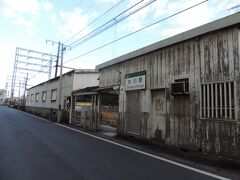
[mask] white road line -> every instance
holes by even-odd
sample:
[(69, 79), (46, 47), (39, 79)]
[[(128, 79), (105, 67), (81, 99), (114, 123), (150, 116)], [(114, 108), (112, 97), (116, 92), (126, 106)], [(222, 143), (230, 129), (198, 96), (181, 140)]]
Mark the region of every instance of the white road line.
[(206, 175), (217, 179), (224, 180), (229, 180), (231, 179), (227, 178), (217, 175), (201, 170), (195, 168), (170, 160), (154, 155), (137, 149), (121, 144), (96, 136), (79, 130), (57, 123), (55, 123), (56, 125), (72, 130), (86, 135), (103, 141), (119, 146), (145, 155), (163, 161), (180, 167), (197, 172), (198, 173)]
[[(186, 169), (194, 171), (198, 173), (206, 175), (220, 180), (231, 180), (228, 178), (224, 177), (210, 173), (205, 171), (188, 166), (171, 160), (169, 160), (165, 158), (148, 153), (131, 147), (108, 140), (91, 134), (75, 129), (68, 126), (63, 125), (58, 123), (55, 123), (56, 125), (72, 130), (83, 134), (100, 140), (116, 145), (133, 151), (159, 160), (175, 165)], [(49, 121), (45, 119), (38, 116), (34, 115), (21, 111), (18, 110), (18, 111), (30, 116), (37, 118), (41, 120), (49, 122)]]

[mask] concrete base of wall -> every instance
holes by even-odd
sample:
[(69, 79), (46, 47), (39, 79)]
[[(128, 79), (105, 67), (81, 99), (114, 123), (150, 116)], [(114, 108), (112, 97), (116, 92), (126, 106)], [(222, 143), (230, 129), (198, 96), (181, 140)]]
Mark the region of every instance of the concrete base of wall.
[[(50, 108), (34, 107), (26, 106), (25, 109), (26, 112), (42, 117), (48, 119), (50, 121), (56, 122), (57, 120), (57, 111), (59, 110)], [(69, 121), (69, 113), (65, 111), (62, 110), (61, 113), (61, 118), (60, 122), (64, 122), (68, 123)]]

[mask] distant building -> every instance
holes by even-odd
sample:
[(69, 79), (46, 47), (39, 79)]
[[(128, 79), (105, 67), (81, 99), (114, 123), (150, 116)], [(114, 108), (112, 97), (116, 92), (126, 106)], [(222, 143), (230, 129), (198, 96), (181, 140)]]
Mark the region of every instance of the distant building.
[(5, 101), (7, 97), (7, 93), (6, 90), (2, 89), (0, 89), (0, 105), (6, 104), (5, 103)]
[(26, 111), (48, 118), (52, 120), (56, 120), (57, 116), (57, 110), (61, 108), (62, 116), (62, 120), (69, 122), (71, 98), (71, 93), (76, 90), (82, 89), (89, 86), (94, 86), (98, 85), (98, 81), (99, 75), (98, 71), (91, 69), (80, 69), (78, 70), (73, 70), (67, 73), (63, 74), (62, 79), (62, 95), (60, 101), (60, 108), (59, 105), (59, 101), (58, 97), (59, 87), (60, 78), (58, 77), (54, 78), (42, 83), (28, 89), (27, 88)]
[(115, 112), (117, 107), (119, 116), (117, 127), (119, 134), (135, 136), (143, 139), (178, 147), (184, 149), (218, 155), (229, 158), (240, 160), (240, 95), (239, 91), (240, 83), (240, 13), (237, 13), (221, 19), (204, 25), (135, 51), (96, 66), (100, 73), (99, 86), (98, 90), (99, 94), (99, 121), (102, 121), (102, 111), (111, 111)]

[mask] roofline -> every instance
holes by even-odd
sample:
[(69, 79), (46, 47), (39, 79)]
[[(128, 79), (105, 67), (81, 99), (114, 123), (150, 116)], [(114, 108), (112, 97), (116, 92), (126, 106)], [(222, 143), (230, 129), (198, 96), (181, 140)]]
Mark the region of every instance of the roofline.
[(166, 39), (152, 44), (134, 51), (121, 56), (105, 62), (96, 66), (96, 69), (99, 70), (107, 67), (113, 65), (123, 62), (142, 55), (168, 46), (171, 45), (190, 39), (195, 37), (201, 35), (214, 31), (234, 25), (240, 23), (240, 12), (237, 12), (237, 13), (230, 15), (220, 19), (203, 25), (190, 30), (184, 32)]
[[(94, 69), (73, 69), (75, 70), (71, 70), (61, 75), (64, 76), (66, 75), (74, 72), (74, 74), (84, 74), (89, 73), (93, 74), (95, 73), (99, 73), (98, 70)], [(49, 82), (60, 78), (60, 76), (56, 76), (58, 77), (55, 77), (43, 82), (31, 87), (31, 88), (26, 89), (29, 90), (36, 87), (44, 84)]]

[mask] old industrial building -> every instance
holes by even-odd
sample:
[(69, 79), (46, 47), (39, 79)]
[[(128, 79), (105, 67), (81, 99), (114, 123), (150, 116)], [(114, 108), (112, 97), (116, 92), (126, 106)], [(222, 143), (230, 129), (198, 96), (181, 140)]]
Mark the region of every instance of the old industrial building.
[[(67, 73), (63, 74), (62, 79), (62, 89), (61, 98), (59, 103), (58, 93), (59, 89), (60, 77), (57, 77), (30, 88), (27, 90), (26, 111), (48, 118), (52, 120), (57, 120), (57, 109), (61, 109), (61, 120), (69, 122), (71, 115), (71, 101), (72, 103), (71, 95), (73, 91), (85, 88), (85, 87), (98, 85), (98, 81), (99, 75), (98, 71), (91, 69), (80, 69), (78, 70), (73, 70)], [(60, 108), (59, 107), (60, 104)]]
[(218, 155), (225, 157), (239, 159), (240, 157), (240, 123), (239, 119), (240, 113), (239, 107), (240, 101), (239, 86), (240, 88), (240, 13), (237, 13), (221, 19), (201, 26), (143, 48), (96, 66), (100, 73), (99, 86), (97, 90), (99, 93), (99, 115), (102, 111), (106, 111), (105, 104), (109, 107), (107, 111), (118, 111), (119, 115), (117, 119), (117, 129), (119, 134), (130, 135), (160, 143), (178, 147), (189, 150)]

